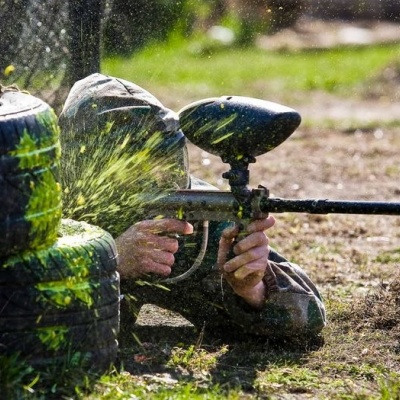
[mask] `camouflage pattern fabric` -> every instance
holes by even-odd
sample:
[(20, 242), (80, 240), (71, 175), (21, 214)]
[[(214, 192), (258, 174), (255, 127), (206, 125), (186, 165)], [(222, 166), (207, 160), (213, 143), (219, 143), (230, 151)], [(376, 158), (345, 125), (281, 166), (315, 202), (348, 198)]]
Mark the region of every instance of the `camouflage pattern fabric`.
[[(161, 280), (151, 277), (135, 280), (121, 280), (121, 293), (126, 295), (121, 303), (121, 335), (128, 336), (134, 331), (134, 324), (141, 307), (145, 304), (152, 304), (178, 313), (192, 323), (200, 330), (204, 329), (205, 333), (213, 336), (224, 337), (242, 338), (247, 334), (279, 339), (307, 340), (318, 335), (326, 323), (325, 309), (320, 294), (311, 280), (299, 266), (289, 262), (272, 248), (269, 257), (269, 264), (263, 281), (269, 290), (265, 306), (262, 310), (255, 310), (236, 294), (221, 276), (216, 267), (216, 261), (219, 240), (223, 229), (229, 226), (229, 222), (221, 223), (211, 222), (210, 227), (210, 237), (206, 255), (200, 268), (188, 279), (168, 286)], [(175, 256), (176, 261), (173, 268), (173, 276), (179, 275), (190, 268), (199, 251), (202, 233), (201, 222), (190, 221), (195, 227), (192, 237), (181, 238), (179, 250)], [(191, 176), (191, 188), (198, 190), (216, 189), (200, 179)]]
[[(146, 277), (141, 279), (121, 280), (121, 293), (125, 295), (121, 305), (121, 335), (131, 336), (134, 331), (134, 323), (142, 305), (150, 303), (179, 313), (197, 327), (220, 337), (235, 333), (240, 336), (251, 334), (275, 338), (305, 338), (317, 335), (325, 325), (326, 321), (324, 305), (316, 288), (304, 271), (298, 266), (289, 262), (274, 250), (270, 252), (269, 263), (264, 279), (268, 292), (265, 307), (261, 310), (255, 310), (233, 292), (229, 285), (223, 279), (215, 266), (219, 241), (223, 229), (231, 224), (228, 222), (222, 223), (210, 222), (209, 241), (206, 254), (200, 267), (190, 278), (174, 284), (168, 284), (155, 277)], [(150, 94), (132, 83), (99, 74), (95, 74), (77, 83), (71, 92), (60, 118), (61, 136), (75, 127), (74, 140), (85, 140), (85, 136), (101, 128), (101, 124), (114, 119), (112, 139), (127, 125), (137, 126), (141, 120), (139, 113), (143, 106), (149, 106), (149, 112), (146, 122), (163, 130), (167, 141), (176, 137), (175, 132), (179, 132), (176, 116), (169, 110), (165, 108)], [(179, 249), (175, 256), (176, 261), (172, 271), (175, 276), (187, 271), (192, 265), (199, 251), (202, 235), (202, 221), (190, 221), (194, 227), (194, 234), (179, 240)], [(189, 184), (191, 189), (206, 190), (214, 187), (192, 176)], [(150, 116), (154, 117), (153, 125)]]

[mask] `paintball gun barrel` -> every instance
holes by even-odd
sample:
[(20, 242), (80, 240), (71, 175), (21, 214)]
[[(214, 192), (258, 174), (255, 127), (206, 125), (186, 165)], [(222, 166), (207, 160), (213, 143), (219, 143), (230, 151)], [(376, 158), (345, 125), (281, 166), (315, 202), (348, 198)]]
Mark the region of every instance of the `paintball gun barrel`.
[(178, 190), (170, 193), (150, 203), (147, 208), (149, 215), (161, 215), (165, 217), (196, 221), (202, 220), (215, 221), (232, 221), (240, 224), (246, 218), (254, 219), (266, 217), (270, 213), (276, 213), (293, 212), (315, 214), (329, 214), (333, 213), (350, 214), (393, 215), (400, 215), (400, 203), (392, 202), (354, 201), (319, 199), (294, 199), (272, 198), (267, 196), (267, 190), (261, 186), (249, 193), (249, 197), (245, 203), (238, 201), (232, 192), (228, 191)]
[[(223, 174), (223, 178), (228, 179), (231, 191), (179, 190), (170, 192), (160, 198), (147, 200), (146, 215), (161, 215), (165, 217), (197, 221), (232, 221), (241, 225), (244, 232), (248, 223), (254, 219), (265, 218), (270, 213), (295, 212), (317, 214), (339, 213), (344, 214), (361, 214), (400, 215), (400, 202), (381, 202), (316, 199), (286, 199), (269, 197), (268, 189), (260, 185), (254, 189), (249, 189), (249, 164), (255, 162), (257, 156), (269, 152), (286, 140), (300, 125), (301, 117), (295, 110), (275, 103), (252, 98), (236, 96), (221, 96), (223, 97), (205, 99), (188, 105), (179, 112), (181, 127), (185, 135), (193, 144), (214, 155), (220, 156), (223, 162), (230, 164), (230, 170)], [(201, 256), (189, 271), (178, 277), (166, 280), (172, 283), (186, 278), (201, 264)]]

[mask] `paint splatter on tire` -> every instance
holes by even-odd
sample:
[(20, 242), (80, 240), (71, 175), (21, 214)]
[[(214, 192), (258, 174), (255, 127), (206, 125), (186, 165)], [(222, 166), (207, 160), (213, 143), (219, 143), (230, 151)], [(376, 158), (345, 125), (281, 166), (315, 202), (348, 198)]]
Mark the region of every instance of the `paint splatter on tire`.
[(62, 212), (61, 205), (61, 189), (59, 181), (59, 169), (60, 155), (59, 132), (56, 115), (49, 105), (36, 97), (14, 90), (1, 88), (0, 93), (0, 209), (0, 256), (5, 256), (13, 254), (29, 249), (34, 250), (51, 246), (56, 240)]
[(34, 366), (51, 365), (59, 363), (75, 366), (88, 365), (97, 369), (103, 370), (110, 366), (116, 357), (118, 347), (117, 338), (119, 327), (119, 275), (117, 271), (117, 253), (115, 243), (110, 234), (98, 227), (82, 222), (64, 219), (61, 223), (58, 238), (54, 245), (46, 249), (25, 252), (0, 259), (0, 347), (3, 353), (10, 354), (17, 353)]

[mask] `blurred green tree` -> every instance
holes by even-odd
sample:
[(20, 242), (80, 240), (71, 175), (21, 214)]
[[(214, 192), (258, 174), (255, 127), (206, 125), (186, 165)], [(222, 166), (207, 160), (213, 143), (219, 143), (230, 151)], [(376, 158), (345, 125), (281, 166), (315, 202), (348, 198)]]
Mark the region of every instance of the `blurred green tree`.
[(106, 55), (127, 55), (145, 46), (149, 41), (166, 39), (171, 32), (176, 26), (179, 21), (188, 27), (191, 24), (190, 15), (187, 11), (186, 4), (188, 0), (113, 0), (110, 12), (104, 27), (103, 37), (104, 49)]

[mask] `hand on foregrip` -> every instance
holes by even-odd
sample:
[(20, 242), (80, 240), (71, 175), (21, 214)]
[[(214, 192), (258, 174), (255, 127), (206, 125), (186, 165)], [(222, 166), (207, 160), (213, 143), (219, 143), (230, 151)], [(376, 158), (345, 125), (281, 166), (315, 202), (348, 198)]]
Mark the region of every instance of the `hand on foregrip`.
[[(239, 228), (235, 227), (224, 230), (220, 242), (220, 246), (218, 256), (218, 265), (222, 274), (238, 295), (245, 297), (259, 284), (264, 276), (268, 261), (269, 249), (269, 241), (264, 231), (274, 225), (275, 219), (271, 216), (267, 218), (253, 221), (247, 226), (246, 235), (235, 244), (235, 239), (239, 232)], [(233, 245), (234, 258), (229, 259), (229, 252)]]

